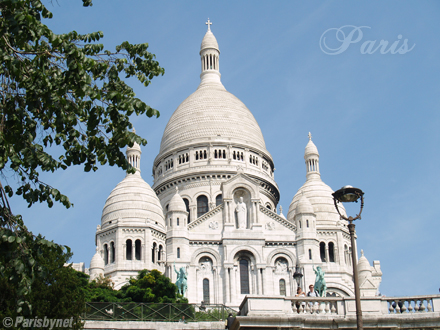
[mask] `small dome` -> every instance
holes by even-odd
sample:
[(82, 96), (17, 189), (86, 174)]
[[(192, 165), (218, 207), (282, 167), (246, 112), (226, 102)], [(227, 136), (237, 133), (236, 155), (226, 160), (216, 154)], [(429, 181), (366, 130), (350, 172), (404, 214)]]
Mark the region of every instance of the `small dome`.
[(201, 52), (205, 49), (215, 49), (219, 51), (220, 53), (218, 43), (214, 35), (209, 28), (202, 41), (200, 51)]
[(314, 212), (313, 206), (312, 205), (307, 197), (303, 194), (300, 199), (297, 206), (296, 207), (295, 214), (313, 214)]
[(91, 260), (90, 267), (90, 269), (104, 269), (105, 264), (103, 259), (99, 253), (97, 248), (95, 253)]
[(102, 214), (101, 222), (103, 226), (110, 221), (116, 220), (123, 223), (136, 225), (145, 224), (147, 219), (164, 228), (165, 224), (162, 207), (157, 196), (150, 186), (145, 182), (139, 174), (128, 174), (113, 190), (107, 199)]
[[(296, 209), (302, 196), (305, 196), (312, 206), (318, 222), (327, 220), (334, 221), (339, 221), (340, 217), (334, 205), (333, 197), (332, 196), (333, 190), (320, 179), (314, 180), (307, 180), (304, 184), (298, 191), (293, 198), (288, 211), (287, 218), (289, 221), (293, 221), (294, 215), (299, 212)], [(341, 213), (345, 215), (345, 209), (341, 203), (339, 206)]]
[(177, 186), (176, 188), (176, 192), (172, 198), (171, 199), (168, 207), (168, 211), (181, 211), (186, 212), (186, 206), (182, 198), (178, 192)]
[(317, 155), (319, 156), (318, 150), (316, 146), (311, 139), (311, 135), (309, 132), (309, 141), (307, 145), (306, 145), (304, 157), (307, 158), (307, 156), (312, 155)]
[(128, 152), (132, 150), (141, 151), (140, 145), (138, 143), (134, 142), (133, 147), (131, 147), (127, 146), (127, 152)]
[(364, 272), (366, 271), (371, 272), (371, 267), (369, 262), (365, 256), (363, 250), (361, 250), (361, 256), (358, 261), (358, 271), (359, 273)]

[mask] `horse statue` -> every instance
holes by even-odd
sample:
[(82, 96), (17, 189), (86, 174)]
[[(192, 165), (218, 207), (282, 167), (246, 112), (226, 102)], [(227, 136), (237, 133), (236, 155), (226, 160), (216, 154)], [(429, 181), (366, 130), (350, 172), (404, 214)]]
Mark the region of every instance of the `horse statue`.
[(320, 297), (326, 297), (326, 290), (327, 288), (326, 283), (324, 277), (325, 273), (319, 265), (316, 269), (313, 266), (314, 273), (315, 271), (316, 277), (314, 287), (315, 291), (317, 291)]
[(185, 269), (185, 267), (180, 267), (179, 272), (176, 268), (174, 263), (174, 270), (177, 274), (176, 285), (178, 288), (178, 293), (184, 296), (185, 293), (187, 289), (187, 273)]

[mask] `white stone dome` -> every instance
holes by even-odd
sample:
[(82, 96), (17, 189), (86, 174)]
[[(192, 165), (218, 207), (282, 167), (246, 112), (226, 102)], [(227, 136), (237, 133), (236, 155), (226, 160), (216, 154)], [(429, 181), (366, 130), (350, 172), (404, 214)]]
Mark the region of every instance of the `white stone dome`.
[(176, 192), (173, 197), (172, 197), (168, 206), (168, 211), (181, 211), (186, 212), (186, 206), (182, 198), (176, 188)]
[(311, 139), (310, 139), (305, 149), (305, 157), (309, 156), (310, 155), (317, 155), (319, 156), (318, 150), (316, 146)]
[(308, 199), (303, 193), (300, 199), (299, 198), (298, 204), (296, 207), (295, 215), (296, 214), (313, 214), (314, 212), (313, 206), (312, 205)]
[(145, 224), (147, 219), (152, 223), (164, 228), (165, 224), (163, 210), (159, 200), (152, 188), (144, 181), (138, 173), (134, 174), (128, 174), (112, 191), (106, 201), (102, 214), (101, 222), (103, 226), (116, 220), (120, 223), (139, 225), (140, 224)]
[[(333, 190), (327, 185), (319, 179), (306, 181), (302, 187), (297, 192), (291, 202), (287, 216), (287, 220), (293, 221), (294, 216), (298, 213), (295, 209), (296, 209), (303, 194), (312, 205), (317, 221), (330, 220), (336, 221), (340, 220), (340, 217), (336, 210), (332, 196)], [(345, 215), (345, 210), (343, 206), (339, 204), (340, 211)]]
[(98, 248), (96, 252), (94, 255), (91, 260), (90, 265), (90, 269), (104, 269), (105, 265), (104, 261), (100, 254), (99, 255)]
[(160, 154), (163, 154), (174, 148), (199, 142), (207, 142), (212, 138), (217, 138), (244, 144), (267, 152), (264, 139), (260, 128), (254, 117), (247, 107), (236, 97), (225, 89), (221, 83), (219, 84), (208, 84), (200, 85), (198, 89), (185, 100), (180, 105), (172, 115), (164, 131), (161, 143)]
[(214, 49), (219, 50), (218, 42), (217, 41), (214, 35), (211, 31), (210, 28), (206, 33), (202, 41), (200, 51), (202, 51), (205, 49)]
[(358, 272), (360, 273), (366, 271), (372, 272), (371, 271), (371, 267), (369, 262), (365, 256), (363, 250), (361, 250), (361, 256), (358, 261)]

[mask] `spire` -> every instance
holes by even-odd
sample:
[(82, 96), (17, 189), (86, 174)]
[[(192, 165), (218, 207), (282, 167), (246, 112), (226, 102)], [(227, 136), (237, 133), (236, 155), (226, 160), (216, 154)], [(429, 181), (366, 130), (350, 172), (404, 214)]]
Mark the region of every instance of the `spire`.
[(201, 76), (201, 85), (205, 83), (220, 83), (219, 60), (219, 56), (220, 52), (217, 41), (211, 30), (212, 23), (209, 19), (205, 24), (209, 27), (202, 41), (201, 46), (200, 52), (201, 60), (201, 67), (202, 71)]
[(306, 168), (306, 174), (307, 180), (315, 179), (319, 179), (320, 177), (319, 166), (319, 155), (317, 147), (315, 145), (312, 140), (312, 136), (310, 131), (308, 135), (309, 141), (305, 149), (304, 160), (305, 158)]
[[(126, 154), (127, 160), (132, 167), (136, 168), (136, 170), (137, 170), (135, 174), (140, 175), (140, 167), (141, 149), (138, 143), (134, 142), (133, 147), (128, 147), (127, 145)], [(133, 127), (133, 133), (136, 133), (135, 129)]]

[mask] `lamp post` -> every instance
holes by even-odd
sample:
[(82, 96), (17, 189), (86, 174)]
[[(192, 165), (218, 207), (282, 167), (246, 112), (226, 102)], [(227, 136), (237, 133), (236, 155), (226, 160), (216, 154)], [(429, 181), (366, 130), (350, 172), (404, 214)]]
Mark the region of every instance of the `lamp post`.
[[(350, 234), (352, 250), (352, 258), (354, 281), (355, 293), (356, 309), (357, 329), (359, 330), (363, 329), (362, 312), (361, 308), (360, 295), (359, 283), (357, 265), (357, 255), (355, 242), (354, 238), (355, 232), (355, 225), (353, 222), (354, 220), (361, 219), (361, 215), (363, 208), (364, 204), (363, 193), (361, 189), (350, 186), (345, 186), (340, 189), (336, 191), (332, 194), (334, 201), (335, 206), (337, 211), (341, 218), (349, 221), (348, 229)], [(341, 213), (338, 207), (338, 203), (343, 202), (357, 202), (361, 198), (360, 212), (354, 218), (351, 216), (347, 217), (342, 214)]]
[(295, 272), (294, 272), (293, 277), (296, 281), (297, 283), (297, 288), (300, 287), (302, 276), (303, 278), (303, 273), (302, 275), (301, 270), (298, 263), (297, 263), (295, 268)]

